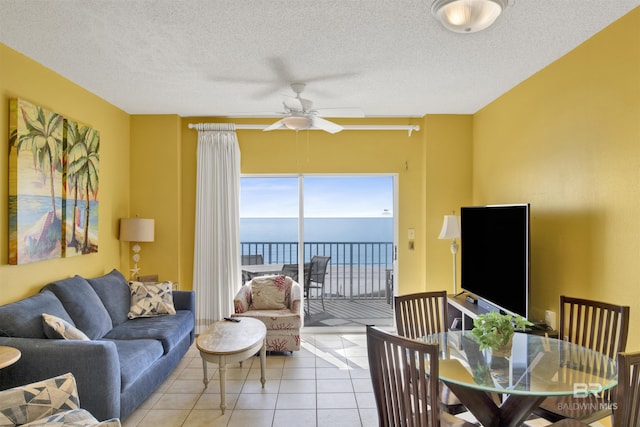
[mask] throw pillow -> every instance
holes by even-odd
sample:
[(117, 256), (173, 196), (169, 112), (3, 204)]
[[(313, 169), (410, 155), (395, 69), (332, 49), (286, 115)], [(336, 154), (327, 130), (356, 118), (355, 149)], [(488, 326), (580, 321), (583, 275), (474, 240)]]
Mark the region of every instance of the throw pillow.
[(130, 310), (128, 314), (129, 319), (133, 319), (139, 317), (153, 317), (161, 315), (174, 315), (176, 311), (173, 303), (172, 288), (173, 283), (171, 281), (156, 283), (148, 283), (133, 281), (129, 282), (131, 298)]
[(83, 332), (63, 319), (46, 313), (42, 314), (44, 332), (47, 337), (53, 339), (78, 340), (91, 340)]
[(279, 275), (281, 276), (263, 276), (254, 278), (251, 283), (252, 303), (252, 309), (261, 310), (267, 310), (271, 309), (276, 310), (286, 308), (285, 301), (286, 291), (286, 283), (287, 279), (291, 280), (289, 277)]

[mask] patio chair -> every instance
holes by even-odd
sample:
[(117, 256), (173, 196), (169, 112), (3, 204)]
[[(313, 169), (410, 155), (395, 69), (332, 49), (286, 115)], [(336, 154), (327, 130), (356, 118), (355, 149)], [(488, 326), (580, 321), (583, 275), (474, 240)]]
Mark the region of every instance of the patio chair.
[[(241, 255), (241, 265), (253, 265), (264, 264), (264, 259), (262, 254), (251, 254), (249, 255)], [(243, 283), (247, 282), (253, 278), (252, 275), (245, 271), (242, 271), (242, 277)]]
[(308, 272), (305, 267), (304, 293), (307, 304), (307, 313), (310, 313), (309, 299), (311, 290), (315, 289), (319, 290), (323, 311), (325, 311), (324, 300), (324, 286), (327, 267), (331, 257), (325, 256), (316, 256), (318, 255), (312, 257)]
[[(617, 354), (625, 350), (627, 341), (629, 322), (629, 306), (620, 306), (597, 301), (561, 296), (560, 303), (559, 337), (568, 341), (599, 352), (616, 359)], [(536, 415), (553, 422), (568, 418), (581, 421), (588, 424), (598, 420), (612, 415), (611, 394), (609, 390), (596, 395), (590, 394), (588, 398), (568, 396), (549, 397), (543, 401), (539, 408), (534, 411)]]
[[(396, 328), (399, 335), (413, 339), (419, 339), (428, 335), (447, 331), (447, 312), (448, 304), (446, 291), (433, 291), (403, 295), (394, 297)], [(455, 395), (445, 384), (440, 382), (440, 406), (448, 412), (452, 414), (460, 413), (466, 410), (460, 401)]]
[[(371, 326), (367, 326), (367, 346), (369, 366), (380, 427), (403, 426), (475, 426), (455, 416), (439, 410), (439, 392), (438, 381), (431, 381), (430, 378), (437, 378), (439, 373), (438, 344), (430, 344), (392, 334)], [(424, 374), (430, 372), (429, 376)]]

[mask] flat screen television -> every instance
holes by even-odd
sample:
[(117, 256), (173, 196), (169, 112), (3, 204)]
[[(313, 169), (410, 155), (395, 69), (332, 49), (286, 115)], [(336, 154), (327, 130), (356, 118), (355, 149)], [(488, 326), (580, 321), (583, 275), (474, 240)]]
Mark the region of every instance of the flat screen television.
[(461, 207), (461, 286), (463, 290), (474, 295), (500, 310), (527, 318), (529, 313), (530, 269), (530, 204), (514, 204), (512, 205), (496, 205)]

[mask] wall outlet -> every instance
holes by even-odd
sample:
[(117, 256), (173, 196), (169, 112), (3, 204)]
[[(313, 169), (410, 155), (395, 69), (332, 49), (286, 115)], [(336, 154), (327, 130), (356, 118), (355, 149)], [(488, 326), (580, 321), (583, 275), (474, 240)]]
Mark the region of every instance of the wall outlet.
[(556, 330), (556, 312), (550, 310), (546, 310), (545, 313), (545, 322), (548, 327), (553, 330)]

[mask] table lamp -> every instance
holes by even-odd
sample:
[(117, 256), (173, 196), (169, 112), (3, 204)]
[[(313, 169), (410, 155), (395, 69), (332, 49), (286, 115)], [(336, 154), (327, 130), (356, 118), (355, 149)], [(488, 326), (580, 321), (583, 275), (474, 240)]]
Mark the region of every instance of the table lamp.
[(450, 215), (445, 215), (442, 229), (438, 238), (441, 239), (451, 239), (451, 244), (450, 248), (453, 259), (453, 288), (454, 296), (457, 296), (457, 277), (456, 256), (458, 249), (458, 245), (456, 241), (461, 235), (460, 228), (459, 217), (454, 214)]
[(120, 221), (120, 228), (119, 239), (122, 241), (134, 242), (135, 243), (132, 248), (133, 254), (132, 258), (134, 262), (134, 268), (130, 269), (131, 273), (131, 277), (135, 277), (140, 274), (140, 269), (137, 264), (140, 260), (140, 252), (141, 248), (139, 244), (141, 242), (154, 242), (154, 219), (137, 218), (122, 218)]

